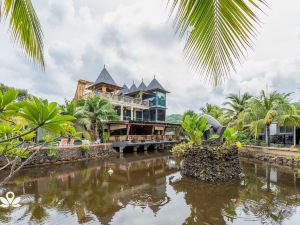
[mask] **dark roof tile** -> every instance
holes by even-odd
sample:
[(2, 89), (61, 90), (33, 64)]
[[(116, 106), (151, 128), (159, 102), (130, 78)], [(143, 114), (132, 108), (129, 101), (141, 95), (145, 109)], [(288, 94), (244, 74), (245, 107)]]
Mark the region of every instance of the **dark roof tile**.
[(105, 67), (105, 65), (98, 77), (96, 81), (95, 80), (95, 84), (102, 83), (108, 84), (116, 86), (118, 86), (109, 73)]

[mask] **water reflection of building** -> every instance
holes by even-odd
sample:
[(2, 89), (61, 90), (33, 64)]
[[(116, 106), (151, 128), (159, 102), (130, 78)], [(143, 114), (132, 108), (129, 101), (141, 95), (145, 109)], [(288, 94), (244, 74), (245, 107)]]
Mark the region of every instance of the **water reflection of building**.
[[(159, 207), (168, 203), (169, 199), (166, 193), (166, 175), (173, 173), (177, 168), (167, 166), (171, 156), (159, 153), (154, 157), (141, 156), (135, 157), (114, 159), (113, 161), (99, 163), (99, 161), (89, 162), (88, 165), (80, 164), (69, 165), (67, 172), (57, 173), (52, 172), (50, 176), (38, 176), (36, 170), (32, 176), (29, 171), (27, 178), (22, 185), (10, 184), (13, 189), (18, 196), (24, 195), (33, 202), (39, 202), (40, 205), (48, 209), (64, 210), (72, 212), (76, 214), (79, 222), (86, 222), (92, 219), (97, 219), (103, 224), (109, 224), (115, 213), (128, 205), (135, 205), (141, 207), (148, 207), (155, 213), (160, 209)], [(110, 167), (114, 172), (110, 177), (107, 172)], [(40, 173), (44, 175), (50, 173), (44, 170)], [(28, 211), (28, 216), (32, 212)]]

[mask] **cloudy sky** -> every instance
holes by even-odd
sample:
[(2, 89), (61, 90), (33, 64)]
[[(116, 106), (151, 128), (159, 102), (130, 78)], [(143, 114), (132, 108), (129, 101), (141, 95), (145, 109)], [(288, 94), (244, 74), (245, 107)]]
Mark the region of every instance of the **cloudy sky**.
[(268, 85), (269, 89), (274, 89), (286, 92), (294, 92), (293, 100), (300, 100), (300, 24), (300, 2), (295, 0), (275, 0), (269, 1), (270, 9), (266, 9), (267, 15), (261, 17), (264, 23), (260, 30), (260, 34), (256, 42), (255, 50), (249, 53), (248, 61), (239, 68), (237, 74), (233, 74), (230, 80), (215, 88), (206, 83), (196, 74), (191, 71), (183, 59), (182, 50), (183, 45), (174, 34), (171, 23), (167, 18), (166, 0), (62, 0), (32, 0), (42, 25), (45, 39), (46, 72), (42, 71), (31, 63), (11, 40), (6, 27), (0, 24), (0, 82), (14, 87), (28, 89), (32, 94), (55, 101), (63, 102), (65, 98), (72, 99), (78, 79), (83, 79), (95, 81), (104, 64), (117, 83), (131, 85), (133, 81), (138, 85), (143, 77), (146, 83), (150, 82), (154, 75), (166, 89), (171, 92), (168, 97), (168, 114), (175, 113), (180, 113), (187, 109), (193, 109), (197, 110), (207, 102), (220, 104), (229, 93), (243, 92), (247, 91), (254, 94)]

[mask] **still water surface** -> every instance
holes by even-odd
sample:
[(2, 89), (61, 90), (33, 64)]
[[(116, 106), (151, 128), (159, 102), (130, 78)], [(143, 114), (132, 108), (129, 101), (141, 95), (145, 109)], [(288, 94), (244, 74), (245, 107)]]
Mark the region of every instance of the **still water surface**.
[[(180, 165), (180, 159), (175, 159), (167, 153), (135, 154), (129, 154), (117, 159), (90, 161), (43, 168), (33, 168), (25, 170), (9, 184), (0, 191), (0, 195), (4, 197), (6, 191), (13, 191), (17, 197), (21, 197), (21, 208), (0, 209), (0, 224), (87, 224), (150, 225), (179, 225), (183, 224), (212, 225), (235, 224), (241, 225), (272, 224), (300, 225), (300, 180), (295, 172), (285, 168), (278, 168), (246, 161), (242, 162), (243, 171), (246, 175), (244, 181), (234, 181), (214, 185), (203, 183), (181, 175), (179, 171)], [(113, 174), (109, 175), (108, 171), (111, 167)]]

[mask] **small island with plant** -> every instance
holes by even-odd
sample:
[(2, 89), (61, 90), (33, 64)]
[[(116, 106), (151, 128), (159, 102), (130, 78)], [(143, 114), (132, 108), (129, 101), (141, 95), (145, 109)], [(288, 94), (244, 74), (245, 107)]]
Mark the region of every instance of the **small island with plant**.
[[(232, 128), (227, 128), (219, 138), (217, 134), (210, 134), (211, 126), (205, 116), (195, 114), (190, 115), (186, 115), (182, 122), (182, 126), (189, 140), (188, 142), (177, 145), (173, 147), (172, 152), (176, 154), (180, 154), (183, 156), (182, 171), (181, 169), (182, 174), (196, 178), (201, 180), (210, 182), (223, 181), (240, 178), (242, 172), (238, 155), (238, 149), (241, 145), (241, 143), (237, 141), (237, 132)], [(208, 136), (205, 141), (203, 136)]]

